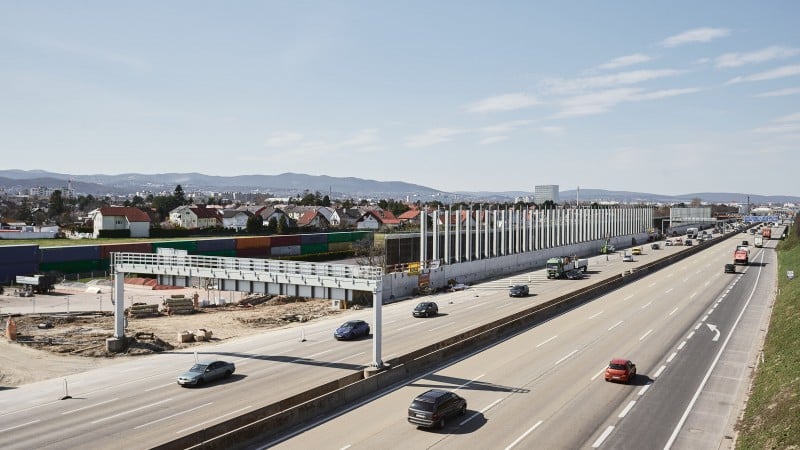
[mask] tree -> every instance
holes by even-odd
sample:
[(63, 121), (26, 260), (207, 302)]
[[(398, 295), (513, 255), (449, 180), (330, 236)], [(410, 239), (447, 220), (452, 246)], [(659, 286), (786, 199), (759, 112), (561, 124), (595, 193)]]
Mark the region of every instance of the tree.
[(363, 266), (373, 266), (384, 267), (386, 258), (385, 252), (385, 248), (377, 248), (369, 238), (366, 238), (352, 243), (353, 249), (357, 264)]
[(278, 226), (278, 222), (276, 218), (275, 217), (271, 217), (267, 225), (265, 230), (267, 234), (276, 234), (277, 232)]
[(326, 195), (322, 198), (321, 202), (321, 206), (328, 207), (332, 206), (331, 205), (331, 202), (329, 197), (330, 196)]
[(184, 191), (182, 187), (179, 183), (174, 190), (173, 195), (173, 197), (178, 207), (179, 206), (187, 204)]
[(289, 227), (287, 221), (286, 217), (282, 215), (278, 221), (277, 224), (276, 229), (276, 233), (279, 234), (284, 234), (289, 231), (288, 230)]
[(66, 211), (66, 207), (63, 199), (61, 190), (55, 190), (51, 195), (49, 201), (47, 217), (54, 218), (62, 215)]
[(260, 215), (256, 214), (250, 217), (249, 217), (246, 224), (246, 228), (247, 232), (252, 233), (257, 233), (262, 232), (264, 228), (263, 223), (263, 219)]

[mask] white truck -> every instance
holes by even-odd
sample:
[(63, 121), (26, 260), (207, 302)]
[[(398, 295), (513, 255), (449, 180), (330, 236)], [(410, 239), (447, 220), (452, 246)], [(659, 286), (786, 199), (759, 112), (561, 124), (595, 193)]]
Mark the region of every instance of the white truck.
[(754, 246), (757, 247), (763, 247), (763, 236), (759, 235), (755, 235), (754, 238)]

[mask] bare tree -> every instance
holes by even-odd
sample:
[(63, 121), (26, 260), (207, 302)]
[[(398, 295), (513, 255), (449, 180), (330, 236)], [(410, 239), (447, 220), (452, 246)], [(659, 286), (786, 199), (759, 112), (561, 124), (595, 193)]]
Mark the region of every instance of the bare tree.
[(374, 245), (371, 239), (366, 238), (353, 242), (353, 249), (357, 264), (363, 266), (374, 266), (385, 267), (386, 256), (385, 252), (385, 248), (379, 248)]

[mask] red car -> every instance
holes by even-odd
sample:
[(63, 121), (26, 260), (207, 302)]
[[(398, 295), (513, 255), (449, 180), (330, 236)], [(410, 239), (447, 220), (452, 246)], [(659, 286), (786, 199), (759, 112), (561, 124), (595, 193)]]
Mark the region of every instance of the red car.
[(630, 383), (636, 376), (636, 367), (634, 363), (628, 359), (616, 358), (611, 360), (608, 367), (605, 372), (605, 381), (617, 381), (625, 383)]

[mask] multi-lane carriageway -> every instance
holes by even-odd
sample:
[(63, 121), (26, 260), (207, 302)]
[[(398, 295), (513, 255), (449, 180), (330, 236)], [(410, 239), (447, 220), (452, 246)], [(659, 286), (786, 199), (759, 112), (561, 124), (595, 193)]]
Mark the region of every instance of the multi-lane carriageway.
[[(749, 266), (744, 274), (722, 274), (722, 265), (729, 261), (736, 236), (676, 264), (467, 358), (425, 376), (278, 444), (284, 448), (417, 448), (434, 446), (444, 448), (571, 448), (596, 446), (643, 448), (667, 444), (690, 402), (694, 412), (708, 406), (711, 413), (688, 414), (680, 430), (708, 430), (688, 436), (721, 436), (736, 404), (745, 377), (744, 370), (749, 357), (756, 340), (751, 328), (767, 317), (766, 308), (775, 276), (771, 250), (754, 251), (753, 259), (767, 264)], [(64, 379), (50, 380), (0, 392), (0, 448), (147, 448), (196, 431), (367, 366), (371, 341), (334, 342), (331, 330), (347, 318), (371, 319), (368, 309), (305, 325), (301, 329), (294, 326), (198, 349), (201, 357), (216, 357), (235, 361), (238, 373), (228, 381), (198, 389), (180, 389), (174, 379), (195, 360), (191, 351), (156, 355), (68, 377), (71, 400), (62, 400)], [(440, 304), (440, 317), (414, 320), (409, 313), (416, 302), (401, 302), (384, 307), (384, 342), (387, 359), (565, 293), (604, 275), (617, 274), (633, 266), (618, 256), (591, 258), (588, 280), (548, 280), (541, 270), (479, 285), (465, 291), (431, 297)], [(404, 420), (410, 398), (433, 385), (459, 390), (469, 401), (469, 414), (440, 432), (417, 431)], [(611, 356), (629, 357), (637, 363), (641, 375), (633, 386), (605, 384), (599, 374)], [(508, 285), (529, 282), (533, 296), (523, 299), (507, 297)], [(647, 248), (634, 265), (683, 249), (672, 246), (656, 251)], [(677, 448), (698, 448), (681, 444), (687, 433), (679, 431), (673, 441)], [(717, 411), (719, 404), (731, 404), (727, 411)], [(721, 332), (718, 340), (709, 325)], [(715, 396), (733, 396), (724, 402)]]

